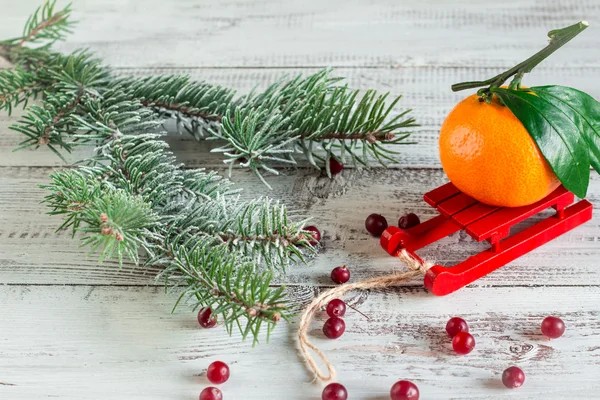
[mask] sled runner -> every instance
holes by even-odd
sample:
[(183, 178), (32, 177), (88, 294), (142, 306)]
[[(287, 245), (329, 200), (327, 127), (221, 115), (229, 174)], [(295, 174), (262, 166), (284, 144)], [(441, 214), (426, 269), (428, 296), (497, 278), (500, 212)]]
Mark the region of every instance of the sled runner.
[[(397, 227), (388, 227), (381, 236), (380, 242), (383, 248), (392, 256), (397, 256), (402, 249), (406, 249), (411, 255), (421, 260), (414, 252), (442, 238), (464, 229), (471, 237), (480, 242), (485, 240), (491, 244), (490, 248), (450, 267), (436, 265), (429, 269), (424, 280), (425, 287), (436, 295), (440, 296), (449, 294), (486, 275), (538, 247), (584, 223), (592, 218), (592, 204), (584, 199), (574, 204), (574, 195), (562, 186), (543, 199), (532, 205), (514, 208), (496, 207), (485, 205), (458, 190), (451, 182), (424, 194), (424, 201), (437, 209), (440, 215), (409, 229), (401, 229)], [(511, 227), (550, 207), (556, 210), (555, 214), (516, 234), (510, 235)]]

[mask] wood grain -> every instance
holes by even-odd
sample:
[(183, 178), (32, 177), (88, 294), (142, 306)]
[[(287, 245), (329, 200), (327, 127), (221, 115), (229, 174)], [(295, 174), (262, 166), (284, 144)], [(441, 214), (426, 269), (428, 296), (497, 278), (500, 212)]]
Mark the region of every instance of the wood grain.
[[(306, 66), (396, 67), (436, 65), (509, 67), (529, 56), (544, 46), (546, 32), (569, 25), (584, 19), (592, 20), (592, 26), (587, 32), (553, 57), (555, 65), (599, 65), (596, 52), (598, 31), (593, 22), (600, 19), (600, 4), (595, 0), (524, 0), (486, 1), (405, 0), (349, 1), (341, 0), (292, 2), (239, 0), (214, 1), (204, 0), (180, 0), (175, 4), (159, 0), (147, 0), (143, 2), (112, 0), (81, 0), (76, 3), (74, 16), (81, 22), (75, 29), (75, 34), (59, 48), (69, 52), (81, 47), (90, 47), (110, 64), (117, 67), (162, 66), (220, 67), (229, 66), (241, 67)], [(40, 1), (34, 0), (2, 0), (3, 23), (0, 27), (0, 37), (13, 37), (20, 34), (25, 18)]]
[[(484, 79), (500, 72), (499, 68), (479, 68), (463, 67), (451, 68), (434, 67), (428, 68), (372, 69), (337, 68), (334, 72), (337, 76), (344, 76), (352, 87), (363, 89), (370, 88), (404, 97), (393, 110), (394, 115), (409, 108), (421, 126), (415, 129), (411, 140), (417, 144), (395, 147), (401, 154), (397, 167), (440, 167), (437, 148), (439, 128), (445, 117), (457, 102), (473, 92), (453, 93), (449, 88), (453, 83), (473, 79)], [(254, 87), (265, 88), (285, 75), (292, 76), (318, 71), (318, 69), (281, 68), (275, 69), (204, 69), (182, 68), (140, 68), (129, 70), (118, 69), (119, 73), (144, 76), (154, 74), (187, 74), (195, 79), (235, 88), (241, 93), (246, 93)], [(19, 111), (12, 118), (0, 115), (0, 166), (59, 166), (63, 162), (52, 152), (44, 148), (34, 151), (30, 150), (12, 152), (23, 139), (21, 135), (7, 130), (8, 126), (19, 119)], [(600, 76), (600, 67), (574, 67), (564, 68), (551, 66), (539, 68), (525, 79), (528, 85), (539, 85), (551, 83), (585, 89), (590, 95), (600, 98), (600, 81), (589, 77)], [(221, 167), (223, 159), (221, 153), (210, 153), (211, 149), (219, 147), (219, 141), (197, 143), (190, 135), (171, 132), (171, 136), (167, 139), (181, 161), (192, 167)], [(90, 151), (84, 148), (75, 151), (66, 158), (73, 161), (81, 159)]]
[[(391, 225), (406, 212), (415, 212), (425, 219), (433, 216), (433, 211), (422, 199), (422, 194), (446, 181), (442, 171), (435, 169), (412, 169), (392, 170), (377, 169), (370, 171), (346, 171), (332, 181), (307, 170), (289, 171), (289, 175), (272, 179), (274, 189), (269, 195), (284, 202), (298, 219), (310, 216), (323, 233), (323, 244), (319, 256), (306, 266), (301, 265), (290, 268), (287, 275), (277, 282), (288, 284), (330, 284), (329, 273), (336, 265), (347, 264), (351, 269), (354, 279), (361, 279), (402, 269), (402, 265), (379, 247), (378, 240), (368, 235), (364, 228), (364, 219), (372, 212), (383, 213)], [(78, 241), (72, 240), (69, 232), (53, 233), (61, 221), (58, 217), (48, 217), (43, 214), (46, 210), (39, 203), (45, 193), (36, 185), (46, 181), (50, 168), (0, 167), (0, 262), (3, 283), (36, 284), (62, 283), (75, 284), (128, 284), (143, 285), (152, 284), (156, 270), (145, 270), (128, 264), (121, 271), (116, 263), (110, 262), (102, 266), (96, 265), (96, 256), (88, 256), (88, 249), (78, 247)], [(599, 215), (595, 215), (593, 220), (479, 281), (474, 285), (577, 285), (600, 284), (600, 273), (594, 260), (600, 257), (598, 242)], [(452, 265), (486, 248), (485, 244), (475, 242), (462, 231), (420, 251), (422, 255), (443, 265)], [(254, 175), (246, 171), (237, 171), (231, 179), (242, 184), (244, 198), (253, 198), (264, 191), (262, 184)], [(600, 195), (600, 178), (593, 175), (588, 199), (596, 204)]]
[[(274, 189), (268, 195), (286, 202), (298, 218), (310, 215), (325, 234), (319, 257), (277, 278), (276, 284), (286, 284), (297, 307), (330, 285), (328, 274), (335, 265), (349, 264), (353, 281), (402, 269), (363, 229), (364, 218), (371, 212), (382, 212), (391, 223), (408, 210), (427, 218), (433, 215), (420, 196), (445, 181), (437, 155), (437, 133), (445, 115), (466, 93), (451, 93), (451, 83), (491, 77), (544, 47), (546, 31), (587, 19), (592, 23), (589, 29), (526, 77), (526, 84), (559, 84), (580, 88), (600, 99), (600, 53), (597, 48), (599, 0), (406, 0), (281, 2), (274, 0), (199, 0), (161, 1), (78, 0), (73, 6), (75, 18), (81, 21), (60, 51), (90, 47), (120, 74), (183, 73), (246, 92), (255, 86), (262, 88), (286, 74), (311, 73), (323, 67), (337, 67), (335, 74), (347, 77), (350, 86), (405, 95), (393, 113), (410, 107), (421, 125), (412, 136), (419, 144), (403, 147), (401, 162), (389, 170), (356, 171), (348, 168), (333, 181), (303, 167), (269, 179)], [(46, 216), (41, 200), (45, 192), (38, 187), (61, 162), (48, 150), (11, 152), (22, 138), (8, 129), (19, 116), (0, 118), (0, 399), (194, 399), (208, 383), (203, 373), (210, 362), (218, 358), (231, 365), (232, 379), (222, 387), (226, 400), (281, 399), (320, 399), (321, 387), (314, 385), (296, 355), (295, 324), (277, 326), (270, 343), (253, 348), (236, 333), (230, 338), (223, 329), (199, 330), (193, 313), (185, 306), (170, 314), (175, 298), (165, 294), (161, 283), (153, 281), (156, 270), (125, 265), (121, 271), (115, 263), (99, 264), (65, 232), (54, 233), (60, 219)], [(320, 332), (323, 314), (312, 324), (311, 337), (332, 359), (352, 399), (385, 400), (394, 381), (407, 378), (418, 384), (424, 399), (599, 399), (600, 344), (600, 215), (593, 220), (449, 297), (439, 298), (427, 294), (418, 280), (393, 290), (354, 294), (347, 300), (371, 318), (369, 322), (349, 309), (346, 334), (337, 341), (325, 340)], [(221, 156), (207, 151), (219, 144), (171, 134), (166, 139), (186, 166), (223, 169)], [(461, 232), (423, 250), (420, 255), (446, 265), (453, 264), (485, 248)], [(16, 36), (39, 0), (0, 0), (0, 38)], [(465, 358), (453, 355), (443, 331), (447, 319), (456, 314), (468, 320), (478, 348)], [(568, 325), (565, 337), (548, 343), (539, 334), (540, 321), (550, 313), (563, 317)], [(231, 178), (242, 187), (245, 199), (266, 193), (263, 185), (248, 171), (236, 170)], [(500, 385), (500, 373), (510, 365), (519, 365), (527, 375), (525, 386), (511, 392)], [(588, 200), (600, 205), (600, 178), (593, 174)], [(84, 158), (90, 149), (79, 149), (70, 160)]]
[[(388, 290), (355, 296), (351, 303), (371, 318), (369, 322), (351, 309), (346, 315), (347, 332), (337, 341), (324, 339), (319, 329), (325, 319), (321, 314), (313, 324), (311, 339), (322, 348), (338, 368), (339, 378), (354, 399), (385, 400), (392, 383), (401, 378), (409, 378), (418, 385), (424, 399), (499, 399), (510, 395), (523, 399), (596, 398), (598, 361), (600, 334), (599, 292), (597, 288), (467, 288), (447, 298), (436, 298), (419, 289)], [(239, 333), (228, 338), (221, 327), (210, 330), (199, 330), (194, 316), (183, 308), (174, 314), (169, 314), (174, 298), (166, 298), (160, 288), (104, 287), (20, 287), (0, 286), (0, 301), (3, 305), (3, 321), (11, 321), (0, 329), (0, 398), (24, 400), (46, 398), (73, 400), (96, 399), (194, 399), (208, 383), (204, 374), (209, 363), (217, 359), (225, 361), (231, 367), (231, 378), (222, 388), (226, 400), (256, 399), (319, 400), (321, 387), (313, 383), (297, 357), (295, 346), (295, 324), (277, 326), (269, 345), (261, 344), (254, 348), (240, 341)], [(468, 321), (478, 344), (472, 353), (464, 357), (454, 355), (444, 329), (447, 318), (459, 314)], [(548, 314), (561, 315), (568, 328), (562, 338), (548, 342), (538, 333), (541, 320)], [(519, 365), (527, 375), (525, 385), (517, 391), (509, 391), (500, 384), (501, 371), (511, 365)], [(307, 299), (314, 293), (310, 287), (300, 287), (297, 294)]]

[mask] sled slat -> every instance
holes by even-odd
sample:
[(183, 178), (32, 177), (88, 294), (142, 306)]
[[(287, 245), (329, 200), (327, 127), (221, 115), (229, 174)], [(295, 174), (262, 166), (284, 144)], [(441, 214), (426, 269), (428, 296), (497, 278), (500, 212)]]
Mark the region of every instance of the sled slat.
[(462, 226), (465, 227), (475, 222), (480, 219), (485, 217), (491, 214), (500, 209), (499, 207), (489, 206), (482, 203), (478, 203), (452, 216), (452, 219)]
[(461, 193), (453, 184), (449, 182), (429, 192), (424, 195), (424, 199), (426, 203), (435, 208), (442, 202), (448, 199)]
[(445, 217), (449, 218), (458, 213), (478, 203), (475, 199), (463, 193), (461, 193), (443, 202), (437, 206), (438, 211)]
[(491, 214), (467, 226), (466, 229), (467, 233), (475, 239), (479, 241), (485, 240), (491, 238), (495, 233), (505, 231), (514, 225), (550, 207), (560, 205), (565, 206), (574, 202), (574, 195), (561, 186), (545, 198), (529, 206), (510, 208), (502, 208)]

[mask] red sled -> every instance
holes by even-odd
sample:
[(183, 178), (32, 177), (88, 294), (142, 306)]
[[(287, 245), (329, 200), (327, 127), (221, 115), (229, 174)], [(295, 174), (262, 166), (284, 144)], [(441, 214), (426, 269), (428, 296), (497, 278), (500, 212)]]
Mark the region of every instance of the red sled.
[[(429, 269), (424, 278), (424, 286), (435, 295), (442, 296), (451, 293), (467, 285), (591, 219), (593, 205), (584, 199), (574, 204), (575, 195), (561, 186), (545, 198), (532, 205), (514, 208), (496, 207), (483, 204), (463, 193), (450, 182), (440, 187), (423, 195), (425, 202), (437, 209), (440, 215), (409, 229), (401, 229), (397, 227), (388, 227), (381, 236), (380, 244), (391, 256), (397, 256), (403, 248), (418, 260), (422, 261), (414, 252), (438, 240), (463, 229), (474, 239), (480, 242), (485, 240), (491, 244), (490, 248), (450, 268), (436, 265)], [(550, 207), (556, 210), (555, 214), (516, 234), (509, 236), (511, 227)]]

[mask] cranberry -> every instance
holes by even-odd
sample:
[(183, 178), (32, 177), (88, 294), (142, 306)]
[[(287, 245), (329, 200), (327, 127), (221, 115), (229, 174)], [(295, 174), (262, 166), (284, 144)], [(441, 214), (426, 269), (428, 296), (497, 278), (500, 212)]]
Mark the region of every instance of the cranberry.
[(338, 174), (343, 170), (344, 166), (342, 163), (333, 157), (329, 157), (329, 169), (332, 175), (334, 175)]
[(222, 400), (223, 398), (222, 392), (218, 388), (212, 387), (207, 387), (200, 393), (199, 400)]
[(207, 373), (207, 377), (210, 382), (214, 384), (221, 384), (225, 382), (229, 379), (230, 373), (228, 365), (221, 361), (215, 361), (208, 366)]
[(200, 325), (204, 328), (211, 328), (215, 326), (217, 321), (216, 322), (216, 317), (212, 316), (212, 312), (211, 308), (206, 307), (201, 309), (200, 310), (198, 314), (198, 321)]
[(451, 338), (452, 338), (457, 334), (461, 332), (468, 332), (469, 330), (468, 326), (465, 320), (461, 318), (457, 317), (453, 317), (447, 322), (446, 327), (446, 331)]
[(339, 299), (332, 299), (327, 305), (326, 310), (327, 314), (331, 317), (343, 317), (345, 314), (346, 310), (346, 306), (345, 302)]
[(473, 336), (467, 332), (458, 332), (454, 337), (452, 341), (452, 346), (456, 353), (463, 355), (470, 353), (474, 349), (475, 345), (475, 340)]
[(409, 213), (399, 218), (398, 225), (401, 229), (407, 229), (411, 228), (420, 224), (420, 220), (418, 216), (413, 213)]
[(322, 393), (322, 400), (347, 400), (348, 395), (346, 388), (342, 385), (338, 383), (331, 383), (325, 387)]
[(374, 236), (380, 236), (383, 232), (388, 226), (387, 220), (382, 215), (378, 214), (370, 214), (365, 221), (365, 227), (368, 232)]
[(350, 278), (350, 271), (345, 265), (343, 266), (337, 267), (332, 270), (331, 274), (331, 278), (334, 282), (339, 284), (346, 283)]
[(312, 240), (310, 240), (310, 242), (311, 246), (315, 246), (320, 242), (321, 238), (321, 234), (319, 230), (314, 226), (308, 226), (302, 229), (305, 231), (308, 231), (312, 233)]
[(419, 391), (416, 385), (410, 381), (404, 380), (400, 380), (393, 385), (391, 389), (390, 394), (391, 400), (419, 400)]
[(543, 321), (541, 325), (541, 330), (544, 335), (550, 339), (554, 339), (558, 338), (564, 334), (565, 328), (565, 324), (560, 318), (552, 316), (547, 316)]
[(519, 368), (514, 366), (508, 368), (503, 372), (502, 377), (502, 381), (504, 385), (508, 388), (517, 388), (523, 385), (525, 379), (525, 375), (523, 371)]
[(323, 332), (326, 337), (330, 339), (336, 339), (342, 336), (345, 331), (345, 323), (343, 319), (338, 317), (330, 317), (325, 323), (323, 327)]

